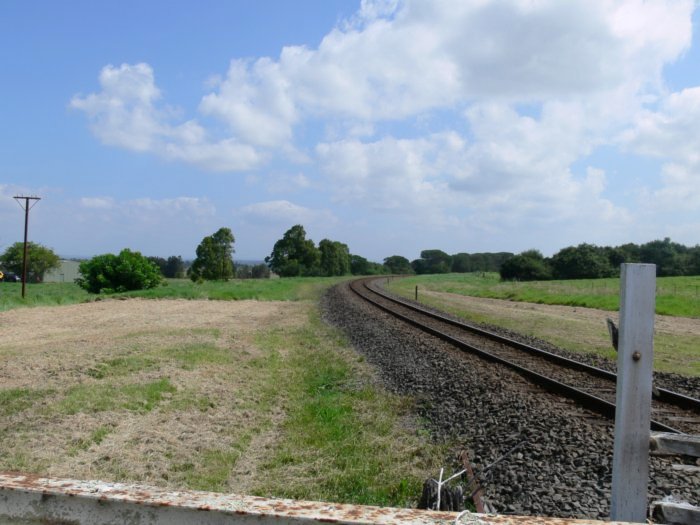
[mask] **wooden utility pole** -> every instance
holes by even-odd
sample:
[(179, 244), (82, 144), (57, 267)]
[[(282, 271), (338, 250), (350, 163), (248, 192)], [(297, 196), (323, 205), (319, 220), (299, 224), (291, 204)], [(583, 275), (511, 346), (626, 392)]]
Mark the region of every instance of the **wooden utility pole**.
[(656, 274), (656, 266), (652, 264), (621, 264), (620, 317), (617, 373), (615, 428), (612, 481), (611, 520), (619, 521), (645, 523), (647, 515), (647, 492), (648, 488), (650, 427), (652, 388), (653, 348)]
[[(40, 199), (40, 197), (34, 196), (15, 196), (14, 198), (23, 209), (25, 213), (24, 240), (23, 260), (22, 283), (22, 298), (25, 298), (27, 277), (28, 243), (28, 227), (29, 211)], [(36, 201), (31, 204), (30, 206), (30, 201)], [(21, 200), (24, 200), (24, 204), (22, 204)]]

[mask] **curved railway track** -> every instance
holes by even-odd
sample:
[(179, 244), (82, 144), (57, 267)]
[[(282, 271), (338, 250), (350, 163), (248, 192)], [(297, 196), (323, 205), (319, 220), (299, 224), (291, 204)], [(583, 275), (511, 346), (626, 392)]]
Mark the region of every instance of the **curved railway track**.
[[(376, 287), (377, 278), (354, 280), (349, 286), (357, 295), (390, 314), (461, 349), (475, 354), (486, 360), (499, 363), (513, 369), (533, 382), (550, 391), (572, 399), (579, 404), (610, 418), (614, 418), (616, 374), (570, 359), (566, 358), (447, 317), (405, 300), (390, 295)], [(652, 430), (680, 433), (700, 434), (700, 400), (665, 389), (660, 388), (652, 403)]]

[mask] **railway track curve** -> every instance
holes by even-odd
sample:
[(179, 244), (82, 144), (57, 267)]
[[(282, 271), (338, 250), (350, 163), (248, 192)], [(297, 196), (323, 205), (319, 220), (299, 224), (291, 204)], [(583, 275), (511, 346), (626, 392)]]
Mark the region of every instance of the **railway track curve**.
[[(577, 403), (608, 418), (614, 419), (616, 374), (535, 347), (451, 318), (427, 309), (413, 302), (391, 295), (379, 288), (377, 278), (353, 280), (349, 288), (361, 298), (393, 316), (480, 358), (507, 366), (534, 383), (551, 392), (572, 399)], [(652, 418), (651, 429), (667, 432), (700, 434), (700, 400), (663, 388), (658, 388), (652, 403)]]

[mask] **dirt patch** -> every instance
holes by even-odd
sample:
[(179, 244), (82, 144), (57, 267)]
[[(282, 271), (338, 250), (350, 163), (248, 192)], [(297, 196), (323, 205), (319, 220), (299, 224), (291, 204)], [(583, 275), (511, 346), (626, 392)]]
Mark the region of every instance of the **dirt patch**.
[[(551, 319), (560, 319), (564, 321), (578, 321), (596, 323), (604, 326), (606, 318), (611, 318), (617, 321), (617, 313), (589, 308), (507, 301), (495, 299), (473, 297), (456, 294), (422, 290), (422, 294), (438, 298), (447, 304), (455, 306), (467, 306), (472, 310), (488, 315), (508, 315), (541, 314)], [(700, 337), (700, 319), (655, 315), (655, 328), (658, 333), (664, 333), (681, 336), (686, 335)]]

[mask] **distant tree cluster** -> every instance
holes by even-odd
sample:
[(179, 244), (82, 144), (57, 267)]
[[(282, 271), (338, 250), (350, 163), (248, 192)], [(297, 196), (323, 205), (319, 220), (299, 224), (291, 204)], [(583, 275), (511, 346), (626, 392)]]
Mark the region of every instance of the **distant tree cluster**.
[(545, 258), (538, 250), (529, 250), (504, 261), (499, 270), (502, 280), (517, 280), (526, 281), (535, 280), (601, 278), (619, 275), (619, 266), (623, 263), (647, 263), (656, 264), (658, 276), (700, 275), (700, 245), (689, 247), (673, 242), (668, 238), (656, 240), (640, 245), (630, 243), (615, 247), (601, 247), (586, 243), (564, 248), (549, 258)]
[(487, 253), (459, 253), (452, 255), (437, 249), (430, 249), (421, 251), (420, 258), (410, 262), (401, 256), (393, 256), (385, 259), (385, 265), (390, 269), (391, 273), (398, 273), (405, 274), (409, 273), (424, 274), (481, 272), (498, 272), (504, 261), (514, 256), (510, 252)]
[(317, 248), (313, 240), (306, 238), (306, 231), (302, 225), (294, 225), (284, 233), (283, 237), (276, 242), (270, 255), (264, 259), (271, 270), (282, 277), (309, 276), (341, 276), (351, 273), (352, 263), (352, 257), (346, 244), (328, 239), (321, 240)]
[(272, 254), (264, 259), (271, 271), (282, 277), (309, 276), (374, 275), (390, 273), (387, 267), (383, 264), (370, 261), (359, 255), (351, 254), (348, 246), (342, 242), (326, 239), (320, 240), (318, 248), (311, 239), (306, 239), (306, 231), (302, 225), (294, 225), (275, 243)]
[(270, 277), (271, 273), (269, 267), (264, 263), (252, 265), (246, 264), (237, 264), (235, 268), (236, 279), (265, 279)]
[(167, 278), (184, 278), (186, 274), (185, 262), (183, 261), (181, 256), (171, 256), (166, 259), (162, 257), (148, 257), (149, 261), (150, 261), (158, 266), (163, 276)]
[[(51, 249), (36, 243), (28, 242), (27, 247), (27, 282), (38, 283), (43, 281), (45, 273), (60, 266), (60, 259)], [(0, 257), (0, 266), (8, 273), (13, 273), (19, 276), (23, 274), (24, 242), (17, 242), (8, 247)]]
[(414, 273), (414, 269), (412, 267), (410, 262), (405, 257), (398, 255), (393, 255), (384, 259), (384, 265), (387, 269), (389, 273), (394, 274), (401, 275), (406, 274), (410, 274)]
[(354, 275), (378, 275), (390, 273), (385, 265), (370, 261), (363, 257), (358, 255), (351, 255), (350, 266), (351, 273)]

